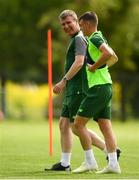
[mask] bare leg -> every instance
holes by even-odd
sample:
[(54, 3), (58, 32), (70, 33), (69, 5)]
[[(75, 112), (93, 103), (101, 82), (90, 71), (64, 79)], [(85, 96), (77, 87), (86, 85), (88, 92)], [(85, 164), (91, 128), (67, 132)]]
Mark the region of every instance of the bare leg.
[[(86, 128), (86, 130), (87, 130), (89, 135), (91, 139), (91, 144), (102, 150), (104, 150), (106, 148), (104, 140), (100, 138), (97, 134), (89, 129)], [(77, 133), (75, 126), (74, 128), (74, 123), (71, 123), (71, 127), (73, 132), (77, 137), (78, 135), (78, 131)]]
[(61, 148), (62, 150), (61, 159), (60, 161), (62, 166), (66, 167), (70, 165), (71, 154), (72, 144), (72, 133), (70, 125), (69, 120), (70, 119), (66, 118), (61, 117), (59, 123), (60, 134)]
[(108, 162), (108, 166), (106, 167), (102, 170), (97, 173), (99, 173), (103, 174), (104, 173), (121, 173), (120, 167), (118, 162), (117, 159), (116, 148), (117, 144), (116, 146), (116, 141), (114, 133), (112, 129), (111, 121), (108, 119), (99, 119), (98, 121), (99, 127), (104, 137), (108, 153), (108, 157), (109, 161)]
[(104, 137), (108, 153), (109, 152), (115, 152), (116, 150), (117, 144), (116, 146), (116, 141), (114, 133), (112, 129), (111, 121), (106, 119), (105, 120), (101, 119), (99, 119), (98, 122), (99, 127)]
[(106, 147), (104, 140), (98, 136), (95, 132), (90, 130), (91, 129), (87, 129), (91, 137), (92, 142), (92, 146), (93, 145), (102, 150), (104, 150)]
[(74, 126), (76, 133), (78, 136), (83, 149), (84, 149), (85, 161), (85, 162), (81, 164), (81, 166), (73, 171), (74, 173), (78, 173), (87, 171), (92, 170), (96, 170), (98, 167), (97, 163), (95, 159), (94, 154), (92, 150), (92, 140), (90, 134), (90, 133), (86, 127), (87, 121), (88, 123), (88, 118), (85, 118), (77, 115), (75, 120), (74, 122)]
[(59, 122), (60, 136), (61, 140), (61, 144), (62, 152), (65, 152), (70, 153), (72, 148), (72, 133), (71, 129), (70, 124), (67, 118), (61, 117)]
[(78, 135), (82, 146), (84, 150), (87, 150), (93, 148), (91, 147), (92, 143), (92, 140), (90, 134), (89, 135), (88, 131), (86, 127), (86, 123), (87, 125), (88, 119), (86, 118), (82, 118), (84, 117), (77, 116), (74, 122), (75, 129), (77, 134)]

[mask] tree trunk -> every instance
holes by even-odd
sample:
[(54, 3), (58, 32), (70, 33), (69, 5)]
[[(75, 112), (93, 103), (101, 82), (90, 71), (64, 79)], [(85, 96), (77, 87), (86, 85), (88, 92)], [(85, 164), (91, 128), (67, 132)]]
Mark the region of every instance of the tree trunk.
[(124, 82), (122, 85), (122, 88), (121, 97), (122, 95), (121, 100), (121, 118), (123, 122), (125, 122), (127, 118), (126, 115), (126, 90)]
[(1, 76), (1, 110), (4, 116), (5, 118), (6, 116), (6, 77), (4, 73), (2, 73)]

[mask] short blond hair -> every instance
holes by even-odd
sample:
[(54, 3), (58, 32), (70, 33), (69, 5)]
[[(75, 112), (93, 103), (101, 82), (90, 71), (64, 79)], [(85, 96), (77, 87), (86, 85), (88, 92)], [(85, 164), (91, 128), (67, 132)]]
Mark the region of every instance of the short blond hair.
[(73, 17), (74, 20), (78, 21), (78, 18), (76, 14), (73, 10), (65, 10), (61, 12), (59, 16), (60, 21), (61, 20), (65, 20), (64, 19), (69, 16)]

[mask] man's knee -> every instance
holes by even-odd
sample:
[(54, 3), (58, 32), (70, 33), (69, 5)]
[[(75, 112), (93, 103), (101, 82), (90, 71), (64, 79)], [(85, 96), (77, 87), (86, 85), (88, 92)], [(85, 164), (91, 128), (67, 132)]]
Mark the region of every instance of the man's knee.
[(82, 125), (77, 121), (74, 122), (74, 127), (75, 131), (78, 131), (81, 127), (82, 129)]
[(75, 132), (78, 134), (85, 126), (84, 122), (77, 119), (76, 121), (75, 119), (74, 126)]
[(74, 122), (75, 129), (76, 129), (84, 128), (85, 127), (87, 122), (88, 122), (88, 119), (80, 116), (77, 116)]
[(72, 132), (77, 136), (78, 136), (78, 133), (73, 123), (71, 127), (72, 128)]
[(59, 128), (62, 134), (63, 132), (64, 134), (69, 132), (70, 128), (70, 124), (67, 118), (60, 118), (59, 124)]

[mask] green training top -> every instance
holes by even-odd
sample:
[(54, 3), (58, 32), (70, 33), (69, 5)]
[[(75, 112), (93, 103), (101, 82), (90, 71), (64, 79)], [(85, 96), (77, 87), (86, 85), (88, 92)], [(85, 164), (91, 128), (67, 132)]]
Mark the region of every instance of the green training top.
[[(65, 74), (66, 74), (74, 62), (75, 60), (76, 55), (81, 55), (86, 56), (87, 43), (86, 42), (85, 38), (82, 33), (81, 31), (77, 33), (71, 38), (68, 49), (67, 50), (65, 65)], [(66, 85), (65, 92), (65, 96), (69, 96), (75, 94), (80, 94), (84, 93), (86, 89), (83, 88), (88, 88), (87, 80), (86, 69), (86, 65), (84, 62), (84, 65), (73, 78), (68, 81)], [(84, 87), (83, 84), (85, 81), (86, 83), (86, 85)]]
[[(110, 74), (108, 70), (108, 66), (107, 65), (103, 65), (103, 66), (99, 68), (94, 72), (92, 72), (88, 71), (88, 69), (86, 66), (87, 76), (89, 88), (95, 86), (95, 85), (106, 84), (112, 84), (112, 82)], [(96, 31), (98, 32), (94, 32), (88, 39), (88, 51), (87, 56), (91, 57), (91, 61), (93, 61), (89, 64), (92, 64), (96, 62), (100, 57), (102, 53), (101, 52), (99, 49), (99, 47), (100, 47), (102, 43), (106, 43), (107, 45), (107, 42), (105, 38), (103, 36), (101, 32), (102, 31)]]

